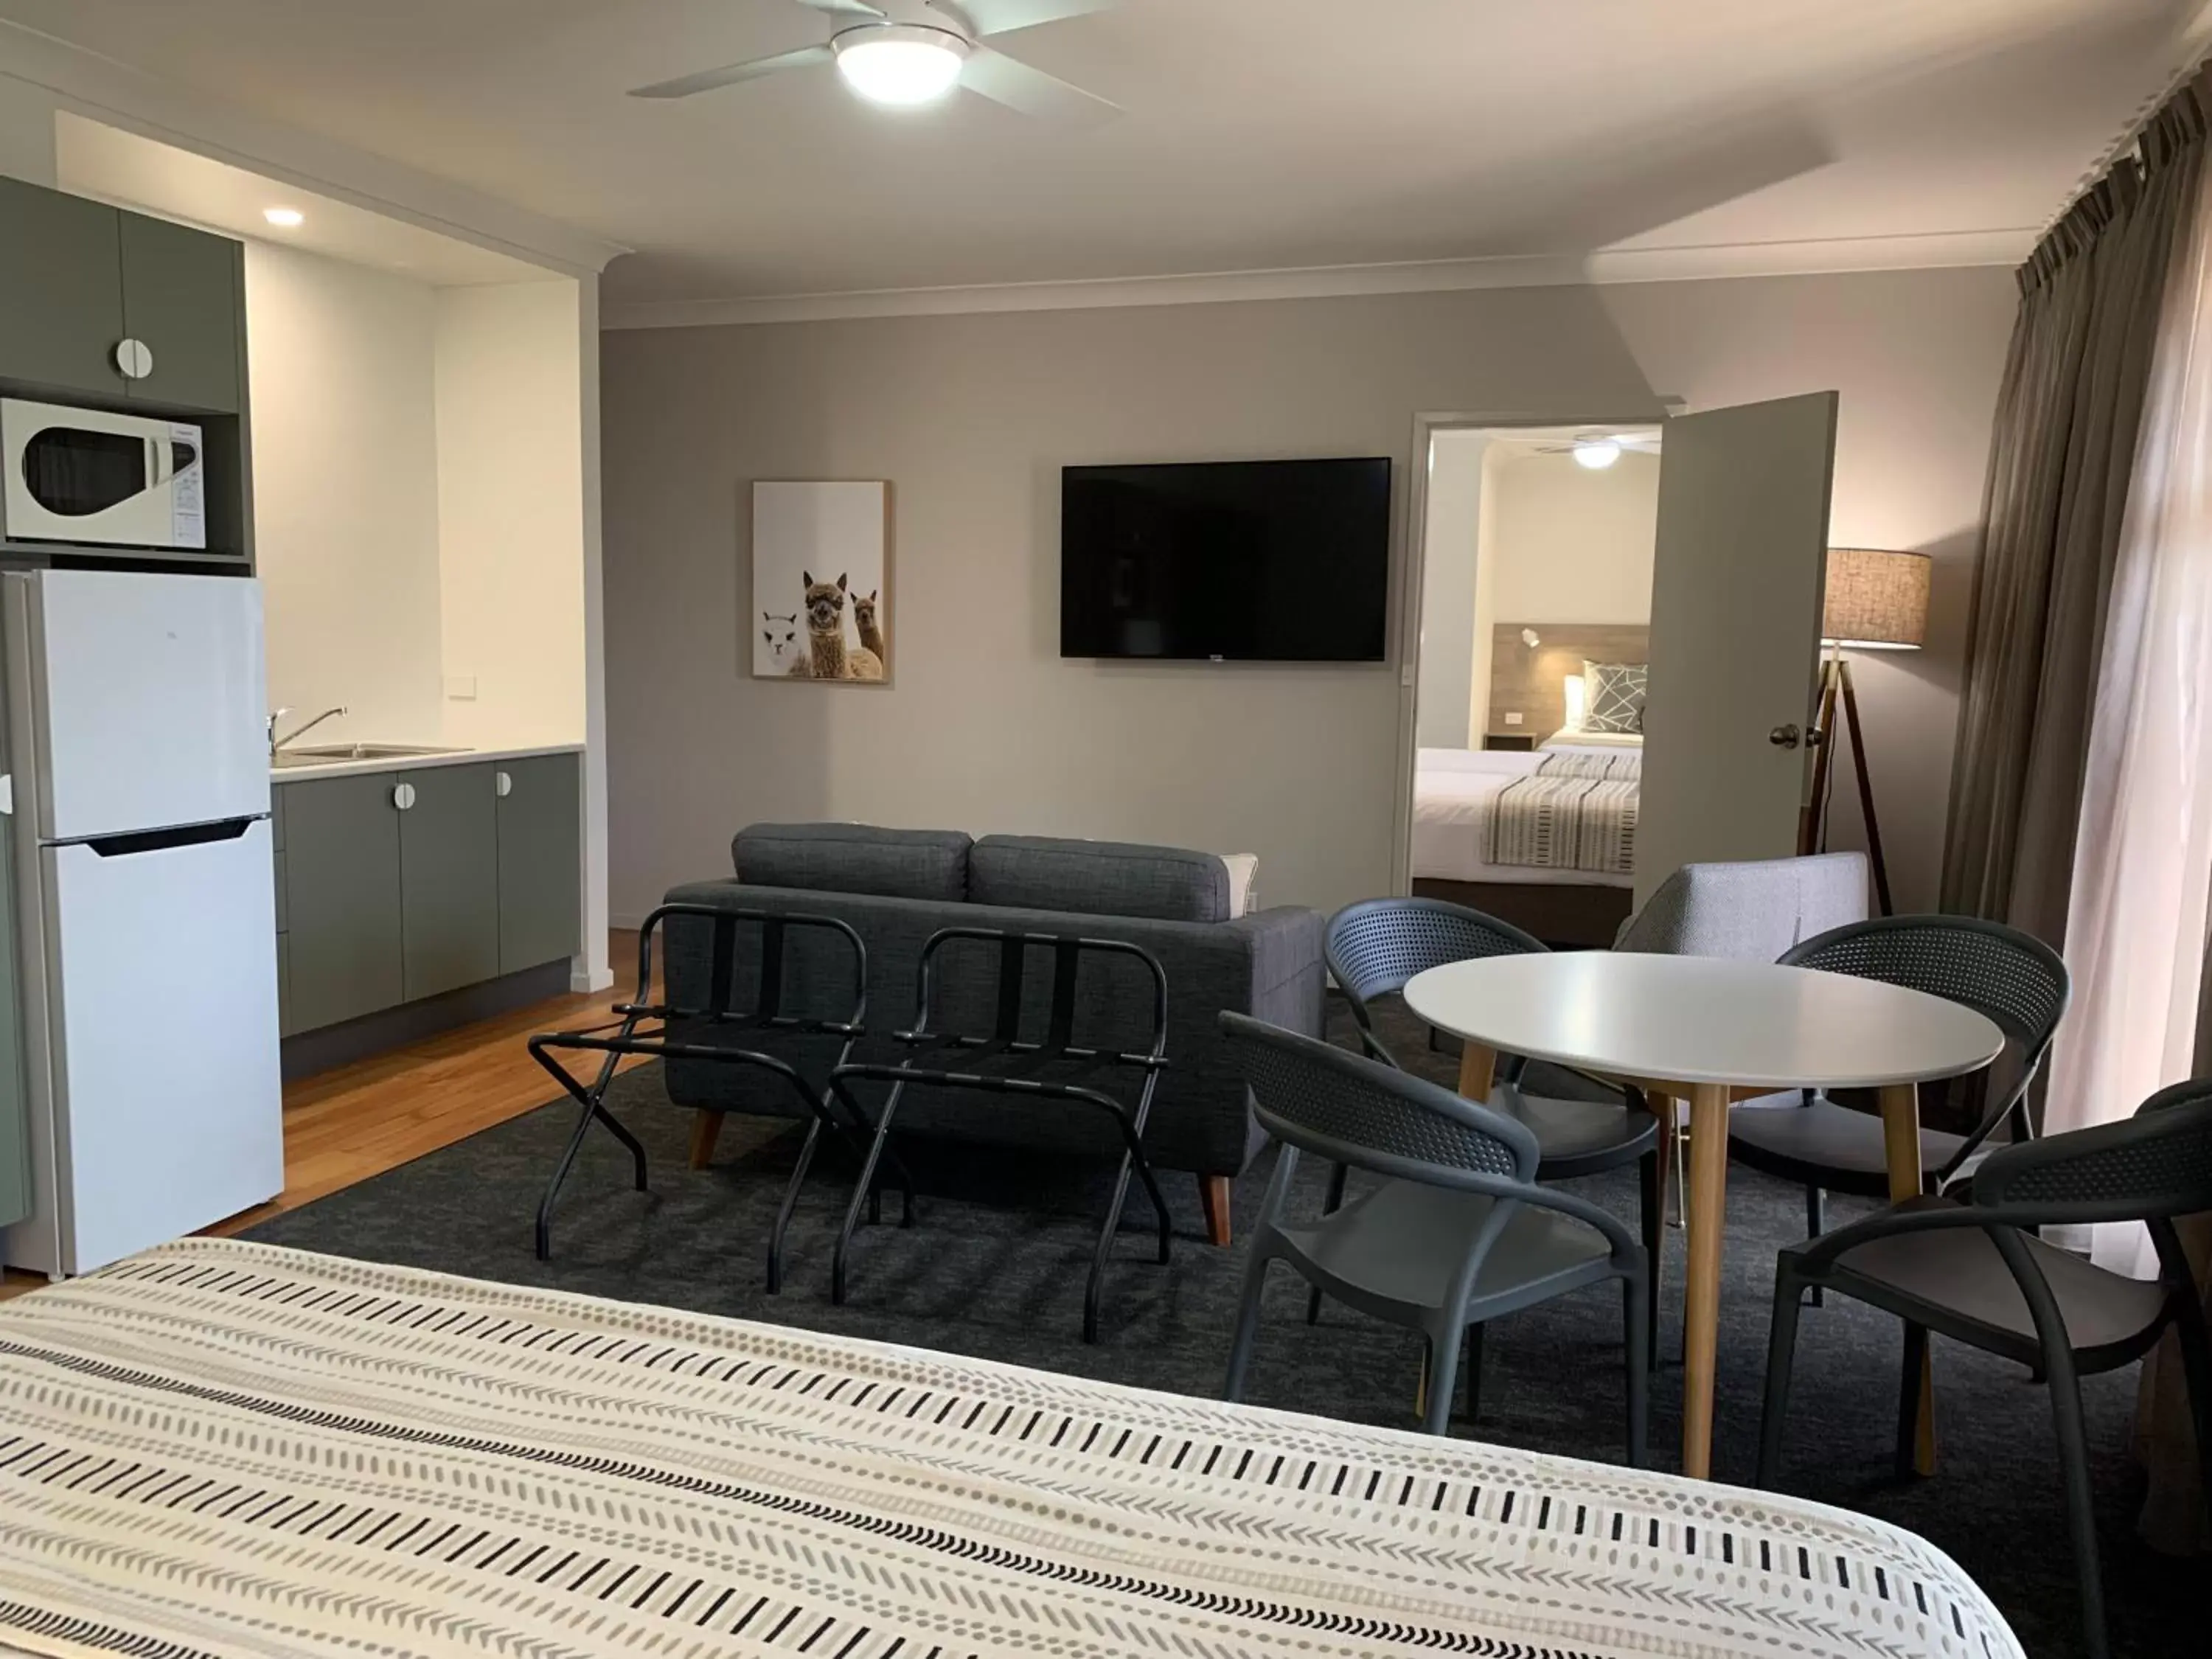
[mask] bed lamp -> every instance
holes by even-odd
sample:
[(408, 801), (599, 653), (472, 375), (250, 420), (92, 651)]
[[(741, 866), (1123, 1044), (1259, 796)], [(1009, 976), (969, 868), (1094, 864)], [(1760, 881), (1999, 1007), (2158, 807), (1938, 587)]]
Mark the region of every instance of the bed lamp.
[(1838, 704), (1848, 731), (1880, 914), (1889, 916), (1893, 910), (1848, 650), (1918, 650), (1924, 642), (1933, 563), (1923, 553), (1839, 547), (1828, 551), (1821, 634), (1827, 653), (1822, 660), (1814, 732), (1817, 743), (1811, 794), (1801, 833), (1801, 854), (1822, 850), (1826, 844)]

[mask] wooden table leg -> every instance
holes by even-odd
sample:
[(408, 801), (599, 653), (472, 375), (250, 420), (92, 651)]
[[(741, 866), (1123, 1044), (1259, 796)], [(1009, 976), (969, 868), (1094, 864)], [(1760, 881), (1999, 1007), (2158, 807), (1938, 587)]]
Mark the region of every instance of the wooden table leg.
[(1729, 1091), (1725, 1085), (1696, 1085), (1691, 1097), (1687, 1244), (1685, 1304), (1685, 1371), (1683, 1418), (1683, 1468), (1687, 1476), (1710, 1479), (1723, 1239), (1724, 1228)]
[[(1893, 1203), (1921, 1195), (1923, 1187), (1917, 1085), (1905, 1084), (1885, 1087), (1879, 1092), (1890, 1194)], [(1915, 1470), (1923, 1476), (1932, 1475), (1936, 1466), (1936, 1452), (1932, 1359), (1923, 1359), (1914, 1460)]]
[(1494, 1085), (1497, 1059), (1497, 1050), (1469, 1041), (1463, 1044), (1458, 1091), (1463, 1097), (1480, 1103), (1486, 1103)]

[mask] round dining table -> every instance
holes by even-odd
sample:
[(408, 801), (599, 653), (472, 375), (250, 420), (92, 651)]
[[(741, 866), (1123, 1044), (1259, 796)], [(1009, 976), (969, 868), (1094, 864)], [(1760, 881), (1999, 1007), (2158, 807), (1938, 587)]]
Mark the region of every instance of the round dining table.
[[(1932, 995), (1875, 981), (1774, 964), (1684, 956), (1595, 951), (1516, 954), (1451, 963), (1421, 972), (1404, 987), (1404, 1000), (1416, 1018), (1463, 1041), (1459, 1092), (1477, 1102), (1490, 1098), (1500, 1053), (1566, 1065), (1640, 1090), (1669, 1133), (1679, 1101), (1689, 1108), (1683, 1471), (1710, 1478), (1729, 1108), (1735, 1102), (1802, 1088), (1878, 1090), (1892, 1198), (1917, 1196), (1923, 1188), (1917, 1085), (1970, 1073), (1991, 1063), (2004, 1045), (2001, 1030), (1981, 1013)], [(1917, 1463), (1934, 1468), (1933, 1409), (1923, 1409)], [(1932, 1406), (1932, 1373), (1923, 1372), (1923, 1406)]]

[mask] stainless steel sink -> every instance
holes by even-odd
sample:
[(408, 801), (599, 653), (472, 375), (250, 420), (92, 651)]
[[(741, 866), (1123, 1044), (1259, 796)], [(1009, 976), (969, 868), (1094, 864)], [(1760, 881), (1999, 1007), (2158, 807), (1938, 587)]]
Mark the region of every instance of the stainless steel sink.
[(362, 743), (341, 744), (308, 745), (279, 750), (272, 757), (271, 764), (277, 769), (301, 768), (352, 762), (411, 758), (471, 752), (467, 748)]

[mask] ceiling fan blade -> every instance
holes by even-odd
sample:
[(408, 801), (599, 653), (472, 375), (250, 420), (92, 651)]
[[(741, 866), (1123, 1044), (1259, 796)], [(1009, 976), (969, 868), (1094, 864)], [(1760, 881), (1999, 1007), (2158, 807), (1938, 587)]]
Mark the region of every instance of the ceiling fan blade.
[(1089, 126), (1109, 121), (1121, 114), (1121, 106), (987, 46), (975, 46), (962, 65), (960, 82), (967, 89), (1026, 115), (1066, 125)]
[(881, 20), (887, 15), (881, 9), (863, 0), (796, 0), (796, 3), (828, 15), (854, 19), (865, 18)]
[(700, 72), (630, 90), (629, 97), (660, 100), (677, 99), (791, 70), (803, 69), (831, 63), (835, 55), (828, 45), (819, 45)]
[(1119, 0), (956, 0), (957, 11), (972, 26), (976, 36), (990, 36), (1109, 9), (1117, 4)]

